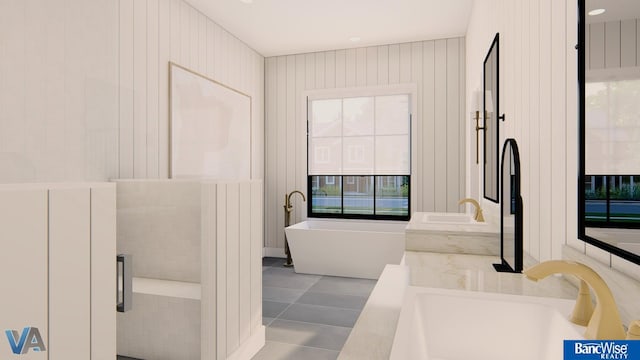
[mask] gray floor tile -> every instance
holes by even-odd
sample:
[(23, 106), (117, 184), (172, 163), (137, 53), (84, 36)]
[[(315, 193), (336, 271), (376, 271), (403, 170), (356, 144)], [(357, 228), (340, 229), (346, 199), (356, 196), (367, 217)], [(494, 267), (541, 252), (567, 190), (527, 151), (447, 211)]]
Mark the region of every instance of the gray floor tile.
[(277, 258), (263, 258), (263, 323), (267, 328), (267, 341), (265, 347), (252, 359), (261, 360), (313, 360), (336, 359), (371, 292), (377, 281), (373, 280), (348, 278), (294, 273), (294, 269), (283, 267), (285, 259)]
[(306, 293), (296, 300), (296, 303), (316, 305), (337, 307), (342, 308), (358, 310), (362, 310), (368, 298), (364, 296), (358, 296), (343, 294), (328, 293), (307, 291)]
[(301, 289), (294, 289), (275, 287), (263, 286), (263, 299), (266, 300), (285, 303), (292, 303), (301, 297), (305, 290)]
[(263, 286), (296, 289), (307, 290), (317, 282), (320, 278), (320, 276), (314, 275), (303, 275), (294, 273), (292, 269), (284, 269), (271, 267), (263, 271)]
[(264, 347), (251, 360), (335, 360), (338, 356), (338, 352), (323, 349), (308, 347), (294, 345), (271, 341), (267, 341)]
[(280, 319), (297, 321), (345, 327), (353, 327), (359, 315), (360, 311), (356, 310), (338, 308), (314, 305), (300, 304), (293, 304), (282, 313), (278, 318)]
[(311, 287), (308, 291), (351, 295), (368, 297), (375, 286), (377, 280), (361, 279), (324, 276)]
[(286, 260), (285, 258), (278, 258), (278, 260), (276, 263), (275, 261), (273, 265), (270, 265), (275, 268), (280, 268), (293, 270), (293, 267), (287, 267), (285, 266)]
[(267, 301), (263, 300), (263, 317), (276, 318), (291, 304), (277, 302)]
[(271, 266), (282, 263), (286, 260), (281, 258), (268, 257), (264, 257), (262, 260), (263, 266)]
[(266, 330), (266, 340), (286, 343), (338, 351), (341, 350), (349, 335), (351, 330), (350, 328), (298, 322), (282, 320), (274, 320)]
[[(265, 266), (277, 268), (292, 269), (292, 267), (285, 267), (284, 265), (286, 262), (286, 258), (266, 257), (264, 258), (263, 259), (263, 266)], [(284, 257), (284, 252), (283, 255)]]

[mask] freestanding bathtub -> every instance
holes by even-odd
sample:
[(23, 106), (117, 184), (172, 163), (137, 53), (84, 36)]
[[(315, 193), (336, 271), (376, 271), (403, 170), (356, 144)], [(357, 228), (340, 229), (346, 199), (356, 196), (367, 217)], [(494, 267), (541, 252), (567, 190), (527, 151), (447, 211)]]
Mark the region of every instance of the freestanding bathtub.
[(308, 220), (285, 228), (296, 272), (302, 273), (376, 279), (380, 276), (386, 264), (399, 264), (405, 250), (405, 228), (408, 222), (351, 221), (345, 220)]

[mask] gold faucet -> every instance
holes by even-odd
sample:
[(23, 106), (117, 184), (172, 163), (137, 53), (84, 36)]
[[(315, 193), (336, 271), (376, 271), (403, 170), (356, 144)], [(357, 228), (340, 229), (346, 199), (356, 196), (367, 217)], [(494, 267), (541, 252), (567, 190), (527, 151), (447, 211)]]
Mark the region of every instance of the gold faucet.
[(592, 269), (583, 264), (571, 261), (561, 260), (552, 260), (541, 263), (523, 271), (526, 277), (534, 282), (556, 273), (570, 274), (578, 277), (581, 281), (581, 287), (573, 314), (579, 318), (581, 314), (587, 314), (591, 311), (580, 307), (589, 306), (591, 303), (590, 295), (586, 286), (588, 284), (595, 293), (596, 303), (595, 309), (591, 315), (584, 335), (585, 338), (594, 340), (599, 339), (625, 339), (626, 336), (614, 298), (609, 288), (601, 277)]
[[(285, 195), (285, 202), (284, 206), (285, 214), (285, 228), (289, 226), (290, 224), (291, 213), (293, 209), (291, 202), (291, 198), (293, 194), (297, 193), (301, 195), (304, 202), (306, 202), (306, 197), (301, 191), (295, 190), (290, 193)], [(287, 238), (285, 232), (285, 247), (286, 261), (284, 265), (285, 267), (289, 267), (293, 266), (293, 263), (289, 247)]]
[(306, 198), (304, 194), (301, 191), (295, 190), (293, 191), (287, 195), (285, 195), (285, 204), (284, 206), (286, 211), (289, 213), (292, 211), (293, 207), (291, 204), (291, 198), (293, 194), (297, 193), (301, 195), (304, 202), (305, 201), (306, 203)]
[(478, 202), (474, 199), (470, 198), (465, 198), (459, 201), (459, 205), (461, 205), (464, 203), (468, 202), (472, 204), (475, 208), (474, 219), (478, 222), (485, 222), (485, 220), (483, 216), (483, 211), (480, 206)]

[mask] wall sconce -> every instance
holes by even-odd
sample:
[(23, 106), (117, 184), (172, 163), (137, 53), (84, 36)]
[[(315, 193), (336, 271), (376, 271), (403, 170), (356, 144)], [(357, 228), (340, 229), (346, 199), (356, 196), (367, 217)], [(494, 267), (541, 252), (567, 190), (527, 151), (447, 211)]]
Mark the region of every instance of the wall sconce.
[(485, 130), (485, 126), (481, 127), (479, 125), (480, 112), (483, 106), (483, 95), (481, 90), (475, 90), (472, 97), (472, 108), (475, 109), (475, 114), (474, 118), (475, 120), (476, 142), (476, 164), (479, 164), (479, 130)]

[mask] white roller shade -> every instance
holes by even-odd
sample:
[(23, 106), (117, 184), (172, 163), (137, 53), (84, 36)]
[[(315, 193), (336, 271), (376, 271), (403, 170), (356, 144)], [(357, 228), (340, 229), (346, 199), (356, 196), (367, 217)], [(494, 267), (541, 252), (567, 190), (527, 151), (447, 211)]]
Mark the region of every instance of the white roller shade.
[(586, 174), (593, 175), (631, 175), (640, 174), (640, 120), (640, 103), (637, 98), (640, 93), (640, 80), (624, 80), (620, 81), (592, 82), (586, 84), (585, 156), (586, 161), (585, 166)]
[(310, 110), (309, 129), (309, 175), (410, 175), (410, 107), (408, 94), (396, 95), (314, 100), (309, 101)]

